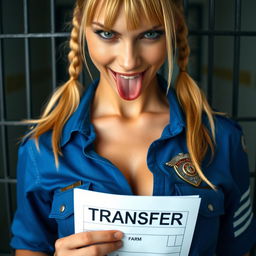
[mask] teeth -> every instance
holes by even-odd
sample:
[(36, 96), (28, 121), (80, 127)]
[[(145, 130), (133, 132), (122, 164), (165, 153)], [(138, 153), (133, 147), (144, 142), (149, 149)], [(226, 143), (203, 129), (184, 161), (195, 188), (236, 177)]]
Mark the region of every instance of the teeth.
[(119, 76), (125, 79), (129, 79), (128, 80), (134, 79), (139, 77), (139, 75), (135, 76), (127, 76), (121, 75)]

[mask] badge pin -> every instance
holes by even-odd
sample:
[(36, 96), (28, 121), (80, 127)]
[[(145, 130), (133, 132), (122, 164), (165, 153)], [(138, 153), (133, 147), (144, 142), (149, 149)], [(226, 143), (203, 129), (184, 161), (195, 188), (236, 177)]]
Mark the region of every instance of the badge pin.
[(191, 160), (189, 154), (186, 154), (180, 153), (176, 156), (170, 161), (165, 164), (168, 166), (173, 167), (178, 176), (185, 181), (190, 184), (197, 187), (201, 184), (202, 180), (198, 174), (194, 166), (193, 165)]

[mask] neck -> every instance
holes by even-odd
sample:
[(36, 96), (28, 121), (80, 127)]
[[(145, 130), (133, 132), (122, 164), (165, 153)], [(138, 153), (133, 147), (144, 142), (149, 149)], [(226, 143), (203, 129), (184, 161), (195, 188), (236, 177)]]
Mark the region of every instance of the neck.
[(144, 91), (143, 89), (141, 95), (137, 99), (129, 101), (122, 99), (114, 90), (108, 82), (101, 77), (96, 92), (93, 102), (92, 110), (93, 112), (93, 118), (105, 116), (117, 116), (129, 119), (138, 118), (142, 113), (149, 112), (160, 112), (165, 110), (168, 105), (167, 101), (160, 88), (156, 76)]

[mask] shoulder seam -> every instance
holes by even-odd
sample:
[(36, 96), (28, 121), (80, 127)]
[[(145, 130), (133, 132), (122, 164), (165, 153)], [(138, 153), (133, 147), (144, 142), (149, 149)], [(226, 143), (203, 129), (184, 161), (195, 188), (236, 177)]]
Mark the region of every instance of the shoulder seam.
[[(28, 148), (29, 154), (30, 156), (33, 164), (35, 168), (36, 174), (36, 184), (39, 184), (40, 182), (40, 173), (38, 167), (36, 163), (36, 160), (34, 155), (34, 151), (31, 144), (29, 142), (29, 146), (28, 144), (29, 148)], [(30, 142), (33, 143), (33, 141)]]

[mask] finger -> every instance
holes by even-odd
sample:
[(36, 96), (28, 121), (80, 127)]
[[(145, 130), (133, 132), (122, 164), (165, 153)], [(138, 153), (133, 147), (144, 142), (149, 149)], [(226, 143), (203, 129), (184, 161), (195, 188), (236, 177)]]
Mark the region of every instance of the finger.
[(94, 231), (78, 233), (70, 236), (59, 239), (56, 243), (56, 249), (60, 248), (73, 249), (95, 244), (99, 243), (103, 243), (112, 242), (120, 240), (123, 236), (123, 233), (119, 231), (115, 230), (108, 230), (104, 231)]
[(123, 244), (122, 245), (122, 241), (119, 240), (119, 241), (108, 243), (95, 244), (84, 248), (79, 249), (77, 252), (78, 252), (78, 256), (103, 256), (108, 254), (121, 248)]

